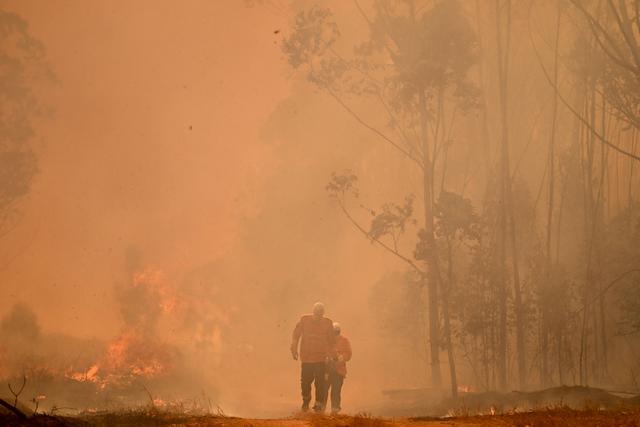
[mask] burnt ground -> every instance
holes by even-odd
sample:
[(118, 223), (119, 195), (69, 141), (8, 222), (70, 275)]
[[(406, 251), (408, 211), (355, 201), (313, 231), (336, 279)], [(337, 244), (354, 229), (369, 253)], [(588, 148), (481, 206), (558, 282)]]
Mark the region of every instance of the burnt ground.
[(18, 426), (67, 426), (71, 427), (160, 426), (186, 426), (271, 427), (279, 426), (288, 427), (385, 427), (401, 426), (420, 427), (433, 427), (512, 426), (516, 427), (581, 426), (587, 427), (598, 426), (640, 427), (640, 410), (575, 410), (566, 408), (554, 409), (511, 414), (459, 417), (443, 419), (425, 418), (403, 418), (393, 419), (377, 418), (364, 415), (330, 417), (332, 416), (303, 415), (279, 419), (248, 419), (220, 416), (190, 416), (178, 414), (162, 414), (150, 412), (135, 412), (107, 413), (70, 417), (38, 415), (22, 421), (13, 415), (0, 415), (0, 425), (9, 427)]
[[(394, 426), (429, 427), (512, 426), (516, 427), (579, 426), (605, 426), (640, 427), (640, 396), (621, 397), (604, 390), (584, 387), (557, 387), (533, 392), (488, 393), (470, 393), (455, 399), (447, 399), (434, 405), (428, 405), (408, 402), (380, 412), (394, 415), (388, 418), (378, 418), (363, 414), (356, 415), (324, 416), (302, 413), (279, 419), (249, 419), (225, 416), (222, 411), (209, 415), (195, 415), (180, 411), (161, 409), (155, 406), (141, 406), (131, 409), (77, 413), (72, 416), (65, 416), (60, 414), (48, 415), (42, 412), (32, 416), (33, 410), (19, 404), (15, 407), (8, 401), (0, 399), (0, 426), (66, 426), (70, 427), (161, 426), (187, 426), (272, 427), (276, 426), (291, 427), (379, 427)], [(435, 417), (416, 417), (411, 414), (431, 414)]]

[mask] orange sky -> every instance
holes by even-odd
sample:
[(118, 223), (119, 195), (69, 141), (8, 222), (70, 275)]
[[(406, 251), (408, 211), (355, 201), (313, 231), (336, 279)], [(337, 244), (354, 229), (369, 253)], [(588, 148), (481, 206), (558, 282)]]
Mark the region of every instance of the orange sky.
[[(29, 301), (38, 309), (55, 305), (56, 311), (45, 311), (40, 316), (50, 330), (67, 330), (72, 321), (74, 333), (106, 335), (113, 333), (115, 313), (108, 301), (113, 283), (123, 279), (123, 252), (132, 244), (144, 253), (147, 261), (170, 270), (191, 267), (227, 252), (233, 242), (237, 221), (255, 210), (255, 188), (251, 185), (269, 172), (273, 157), (259, 137), (261, 127), (278, 102), (290, 92), (275, 30), (286, 25), (286, 17), (261, 8), (246, 8), (241, 1), (212, 1), (165, 2), (151, 1), (58, 1), (54, 4), (25, 0), (4, 2), (5, 9), (18, 13), (28, 22), (31, 34), (42, 41), (59, 83), (42, 92), (56, 114), (36, 128), (40, 170), (30, 195), (22, 203), (23, 217), (18, 228), (0, 243), (0, 256), (10, 264), (0, 270), (0, 278), (11, 297), (0, 301), (0, 313), (18, 300)], [(97, 325), (90, 321), (97, 318), (107, 320)]]

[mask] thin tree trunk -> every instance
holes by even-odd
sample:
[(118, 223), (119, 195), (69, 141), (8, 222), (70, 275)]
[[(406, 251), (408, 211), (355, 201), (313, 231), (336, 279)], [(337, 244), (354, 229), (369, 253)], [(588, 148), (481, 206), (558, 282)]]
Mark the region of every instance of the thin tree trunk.
[[(556, 239), (556, 254), (555, 263), (558, 264), (560, 259), (560, 248), (562, 225), (563, 211), (565, 199), (566, 184), (563, 178), (563, 182), (561, 188), (558, 212)], [(563, 357), (562, 353), (563, 349), (563, 339), (565, 332), (565, 324), (556, 325), (556, 338), (557, 352), (558, 372), (559, 384), (560, 386), (564, 385), (563, 365)]]
[[(481, 152), (485, 169), (485, 178), (487, 182), (487, 186), (490, 185), (491, 175), (491, 140), (489, 132), (489, 127), (487, 114), (488, 108), (488, 104), (486, 96), (482, 96), (480, 99), (481, 105), (480, 107), (482, 135), (482, 140), (483, 148)], [(481, 27), (480, 11), (484, 9), (484, 4), (480, 4), (480, 0), (476, 0), (476, 19), (478, 36), (479, 52), (484, 52), (486, 48), (483, 41)], [(483, 93), (488, 93), (486, 82), (484, 76), (484, 71), (485, 63), (484, 56), (481, 56), (477, 69), (478, 71), (478, 83)]]
[[(508, 71), (510, 44), (511, 10), (511, 0), (506, 0), (506, 20), (505, 45), (503, 49), (501, 25), (501, 10), (500, 1), (496, 0), (497, 28), (497, 41), (499, 64), (498, 74), (499, 74), (501, 126), (502, 140), (501, 148), (502, 158), (502, 176), (503, 206), (502, 231), (504, 235), (502, 239), (503, 246), (506, 242), (506, 233), (510, 233), (510, 241), (512, 252), (512, 265), (514, 296), (514, 306), (516, 321), (516, 346), (518, 370), (519, 388), (523, 390), (526, 386), (526, 367), (524, 329), (524, 316), (520, 286), (515, 215), (513, 205), (509, 156), (508, 77)], [(507, 294), (505, 277), (500, 303), (501, 317), (501, 327), (500, 386), (504, 389), (507, 385), (507, 370), (506, 355), (507, 351), (506, 298)], [(506, 263), (506, 247), (503, 247), (503, 263)], [(505, 270), (506, 277), (506, 265), (502, 264)]]
[[(600, 224), (604, 224), (604, 201), (610, 198), (605, 196), (608, 192), (609, 180), (605, 181), (605, 177), (608, 176), (608, 151), (601, 147), (601, 168), (600, 187), (598, 197), (599, 215), (596, 215), (598, 219), (594, 227), (594, 234), (593, 239), (596, 246), (596, 251), (598, 262), (598, 317), (599, 330), (595, 331), (600, 335), (599, 339), (600, 343), (600, 359), (598, 365), (601, 368), (600, 379), (603, 380), (607, 371), (607, 344), (604, 295), (601, 290), (602, 284), (602, 259), (603, 255), (602, 240), (600, 237)], [(602, 134), (606, 136), (606, 130), (605, 126), (606, 120), (606, 101), (603, 93), (602, 98)]]
[(505, 206), (507, 202), (506, 191), (506, 181), (509, 177), (509, 171), (507, 167), (507, 140), (508, 136), (506, 98), (507, 85), (503, 51), (502, 46), (502, 25), (500, 0), (496, 0), (497, 53), (498, 57), (498, 66), (500, 97), (501, 129), (502, 133), (501, 148), (501, 194), (500, 198), (502, 206), (500, 213), (500, 227), (499, 256), (501, 265), (500, 272), (499, 305), (499, 339), (497, 364), (499, 388), (505, 391), (507, 384), (507, 290), (506, 265), (507, 210)]
[[(633, 178), (634, 166), (635, 162), (631, 161), (630, 162), (629, 180), (628, 191), (628, 208), (631, 209), (633, 205)], [(638, 135), (638, 130), (633, 130), (632, 134), (631, 153), (635, 153), (637, 137)], [(628, 217), (631, 218), (631, 216)]]
[[(592, 265), (593, 234), (595, 217), (594, 216), (595, 209), (593, 195), (593, 154), (594, 130), (596, 125), (595, 114), (595, 84), (590, 81), (589, 90), (589, 96), (587, 102), (589, 114), (588, 116), (589, 124), (589, 129), (586, 147), (586, 165), (582, 165), (585, 171), (585, 195), (584, 200), (585, 222), (585, 242), (587, 257), (585, 265), (584, 303), (585, 307), (583, 315), (581, 342), (581, 365), (583, 372), (581, 372), (581, 384), (586, 386), (589, 382), (588, 355), (588, 318), (591, 313), (592, 305), (590, 300), (592, 289), (593, 276)], [(594, 347), (598, 344), (594, 342)]]
[(426, 253), (428, 301), (429, 309), (429, 327), (431, 372), (433, 387), (441, 388), (441, 370), (439, 357), (440, 343), (439, 335), (440, 331), (439, 322), (438, 297), (438, 290), (441, 283), (436, 243), (434, 235), (433, 192), (434, 165), (430, 157), (430, 148), (428, 142), (428, 121), (425, 94), (421, 91), (420, 96), (421, 134), (423, 149), (423, 161), (424, 165), (423, 182), (424, 226), (424, 236), (427, 249)]
[(448, 261), (448, 284), (443, 296), (443, 306), (444, 326), (444, 330), (447, 348), (447, 352), (450, 371), (450, 380), (452, 397), (457, 397), (458, 389), (456, 368), (453, 344), (449, 310), (451, 293), (453, 286), (453, 259), (450, 239), (447, 239)]
[[(552, 247), (553, 214), (554, 210), (555, 182), (555, 147), (557, 115), (558, 99), (557, 92), (554, 92), (552, 107), (552, 113), (551, 132), (549, 144), (548, 160), (549, 182), (549, 194), (547, 214), (546, 252), (547, 256), (547, 270), (545, 288), (553, 285), (552, 270), (553, 260), (551, 247)], [(542, 313), (541, 348), (542, 367), (541, 374), (542, 386), (547, 387), (550, 383), (549, 358), (549, 329), (548, 310), (543, 308)], [(558, 87), (558, 64), (559, 42), (561, 15), (560, 3), (558, 3), (557, 12), (555, 45), (554, 48), (554, 58), (553, 81), (554, 87)]]

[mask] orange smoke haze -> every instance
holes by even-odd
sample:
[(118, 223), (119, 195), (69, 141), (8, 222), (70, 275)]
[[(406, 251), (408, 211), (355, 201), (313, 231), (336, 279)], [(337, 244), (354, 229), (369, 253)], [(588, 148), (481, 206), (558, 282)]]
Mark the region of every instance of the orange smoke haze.
[[(58, 83), (47, 89), (47, 103), (54, 109), (53, 119), (43, 120), (37, 132), (40, 171), (29, 197), (22, 203), (23, 217), (17, 229), (1, 243), (3, 259), (12, 261), (0, 271), (2, 282), (11, 297), (0, 300), (0, 311), (6, 311), (17, 299), (32, 302), (48, 329), (90, 335), (110, 336), (118, 325), (110, 301), (113, 283), (121, 279), (126, 247), (135, 246), (147, 261), (171, 272), (185, 271), (230, 252), (237, 237), (239, 220), (254, 213), (259, 203), (259, 182), (273, 166), (273, 155), (259, 137), (259, 129), (279, 101), (289, 93), (273, 31), (285, 24), (282, 17), (243, 7), (241, 2), (190, 2), (180, 5), (169, 2), (86, 2), (64, 1), (46, 9), (41, 2), (4, 1), (6, 9), (20, 14), (28, 23), (33, 36), (43, 41)], [(55, 300), (55, 310), (45, 309)]]
[[(290, 347), (292, 329), (317, 301), (326, 303), (326, 316), (340, 324), (353, 349), (343, 395), (345, 411), (392, 415), (422, 414), (440, 398), (471, 392), (520, 391), (579, 385), (620, 391), (638, 389), (640, 339), (638, 279), (640, 220), (638, 159), (640, 75), (637, 24), (629, 1), (611, 2), (607, 10), (578, 2), (444, 1), (245, 0), (207, 1), (3, 0), (0, 52), (2, 155), (0, 217), (0, 381), (29, 377), (28, 392), (46, 410), (56, 405), (98, 410), (107, 393), (120, 408), (152, 403), (177, 408), (190, 398), (199, 409), (220, 407), (230, 415), (280, 417), (300, 408), (300, 364)], [(22, 30), (25, 22), (30, 36), (41, 42), (53, 79), (41, 75), (40, 49)]]
[[(155, 374), (175, 362), (161, 353), (179, 347), (187, 354), (180, 360), (216, 386), (213, 392), (227, 412), (235, 414), (283, 414), (298, 406), (298, 367), (287, 352), (294, 322), (317, 300), (326, 301), (328, 317), (340, 321), (355, 350), (377, 348), (368, 306), (369, 288), (387, 269), (400, 265), (353, 231), (324, 189), (331, 172), (362, 163), (363, 170), (379, 168), (392, 153), (389, 147), (373, 144), (363, 128), (292, 75), (280, 49), (284, 30), (294, 15), (289, 9), (250, 8), (240, 1), (141, 2), (62, 1), (50, 8), (37, 1), (6, 1), (4, 7), (25, 19), (33, 36), (43, 42), (56, 82), (35, 88), (54, 114), (37, 122), (35, 142), (39, 169), (29, 194), (20, 203), (20, 222), (0, 243), (0, 276), (7, 298), (0, 299), (0, 313), (7, 313), (15, 303), (25, 302), (35, 311), (43, 332), (103, 339), (107, 349), (96, 346), (80, 363), (59, 368), (68, 380), (104, 384), (117, 375)], [(414, 179), (401, 164), (386, 164), (391, 180), (372, 182), (372, 198), (394, 198), (397, 183)], [(384, 371), (374, 377), (366, 376), (375, 357), (350, 367), (350, 375), (364, 387), (385, 378)], [(137, 333), (130, 316), (148, 316), (149, 337)], [(355, 400), (357, 391), (346, 387), (345, 398)], [(150, 346), (161, 354), (151, 356), (140, 349)], [(361, 403), (367, 401), (370, 391), (357, 393)], [(329, 128), (319, 117), (331, 118)], [(163, 342), (174, 348), (153, 347)]]
[[(29, 393), (48, 395), (40, 410), (59, 405), (98, 410), (107, 393), (121, 408), (150, 403), (179, 407), (188, 398), (209, 410), (219, 404), (229, 415), (281, 417), (300, 407), (300, 364), (290, 355), (291, 331), (317, 300), (326, 303), (326, 317), (339, 322), (354, 351), (343, 393), (344, 410), (394, 416), (393, 406), (423, 408), (427, 400), (476, 391), (519, 390), (585, 384), (618, 390), (637, 385), (639, 337), (627, 339), (619, 325), (638, 327), (637, 266), (638, 158), (637, 64), (620, 69), (609, 61), (592, 67), (595, 45), (586, 43), (587, 22), (577, 25), (577, 2), (503, 2), (510, 7), (487, 8), (482, 1), (359, 2), (295, 0), (83, 1), (4, 0), (2, 8), (23, 18), (32, 37), (42, 42), (54, 81), (28, 80), (33, 93), (52, 113), (34, 118), (34, 138), (18, 125), (16, 141), (33, 147), (39, 172), (15, 204), (16, 226), (0, 228), (0, 380), (20, 378), (29, 369)], [(30, 151), (8, 160), (32, 173)], [(29, 98), (29, 89), (15, 87), (18, 101)], [(20, 61), (6, 68), (21, 78)], [(21, 21), (4, 13), (4, 19), (19, 29)]]

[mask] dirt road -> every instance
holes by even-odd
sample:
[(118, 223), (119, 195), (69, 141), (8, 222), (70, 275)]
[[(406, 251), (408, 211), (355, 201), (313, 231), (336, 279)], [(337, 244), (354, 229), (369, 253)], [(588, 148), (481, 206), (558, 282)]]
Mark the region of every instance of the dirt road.
[(555, 409), (531, 412), (491, 416), (484, 416), (464, 417), (444, 420), (438, 419), (386, 419), (363, 416), (352, 416), (324, 417), (307, 415), (297, 418), (269, 420), (228, 419), (217, 425), (233, 427), (274, 427), (278, 426), (287, 427), (432, 427), (472, 427), (482, 426), (505, 427), (509, 426), (524, 427), (543, 427), (554, 426), (569, 427), (611, 426), (640, 427), (640, 411), (635, 410), (601, 411), (596, 410), (588, 411), (579, 411), (567, 409)]
[(433, 421), (391, 420), (351, 417), (319, 418), (297, 419), (254, 420), (243, 419), (229, 420), (220, 424), (216, 424), (216, 426), (233, 427), (348, 427), (388, 427), (401, 426), (419, 427), (423, 426), (428, 427), (461, 427), (476, 426), (479, 424), (470, 424), (462, 422), (442, 421)]
[(621, 408), (617, 410), (584, 410), (558, 409), (501, 415), (464, 417), (448, 419), (411, 419), (403, 418), (391, 419), (377, 418), (364, 415), (331, 417), (306, 414), (280, 419), (248, 419), (218, 416), (196, 416), (151, 412), (105, 413), (88, 416), (68, 417), (59, 417), (40, 414), (23, 419), (8, 415), (0, 416), (0, 426), (55, 426), (64, 425), (71, 427), (153, 426), (228, 427), (473, 427), (478, 426), (501, 427), (548, 427), (552, 426), (569, 427), (602, 427), (609, 426), (640, 427), (640, 410), (630, 410)]

